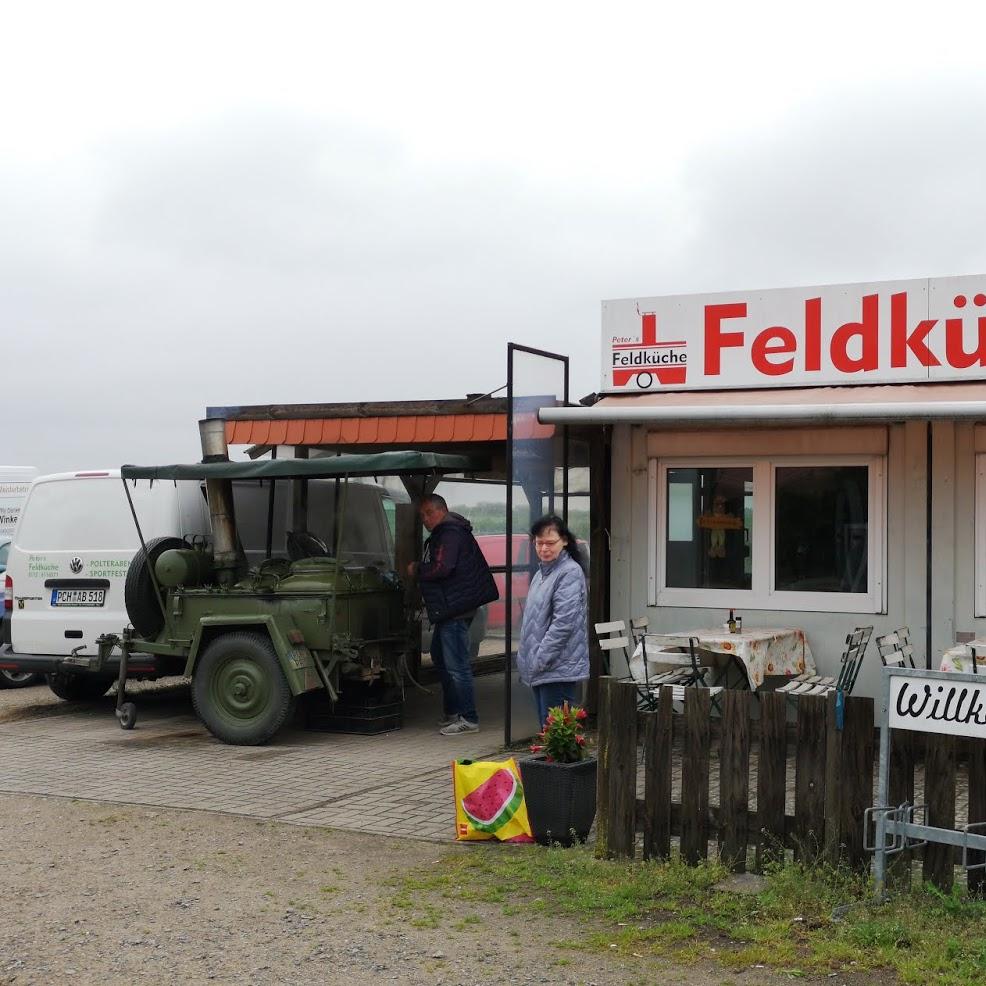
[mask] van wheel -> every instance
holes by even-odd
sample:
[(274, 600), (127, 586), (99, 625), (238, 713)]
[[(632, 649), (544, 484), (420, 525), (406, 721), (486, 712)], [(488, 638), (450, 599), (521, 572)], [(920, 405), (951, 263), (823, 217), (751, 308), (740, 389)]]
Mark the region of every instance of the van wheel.
[(237, 745), (258, 745), (267, 742), (293, 713), (295, 701), (270, 639), (265, 636), (247, 632), (231, 632), (215, 638), (208, 646), (196, 666), (192, 683), (192, 700), (196, 714), (213, 735), (224, 742)]
[(39, 683), (44, 679), (41, 675), (28, 672), (20, 672), (9, 670), (0, 670), (0, 688), (21, 688), (31, 686)]
[(67, 674), (63, 672), (55, 672), (45, 675), (48, 685), (52, 692), (59, 698), (66, 701), (93, 701), (105, 695), (115, 680), (97, 677), (86, 674)]
[(182, 548), (186, 546), (182, 540), (174, 537), (158, 537), (146, 543), (146, 553), (144, 548), (139, 549), (128, 567), (125, 585), (125, 605), (128, 617), (138, 634), (145, 639), (155, 639), (163, 626), (164, 620), (161, 604), (152, 579), (153, 567), (158, 557), (166, 550)]

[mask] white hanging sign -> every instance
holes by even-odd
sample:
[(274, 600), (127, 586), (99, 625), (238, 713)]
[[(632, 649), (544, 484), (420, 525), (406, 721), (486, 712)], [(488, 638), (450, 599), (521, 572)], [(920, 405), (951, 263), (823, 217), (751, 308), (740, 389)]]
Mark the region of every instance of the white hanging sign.
[(889, 727), (933, 733), (980, 738), (986, 738), (986, 674), (981, 684), (955, 679), (955, 675), (945, 672), (929, 676), (892, 675), (890, 679), (890, 695), (888, 713)]
[(753, 388), (986, 379), (986, 275), (957, 277), (619, 300), (602, 302), (602, 391), (623, 393), (650, 391)]

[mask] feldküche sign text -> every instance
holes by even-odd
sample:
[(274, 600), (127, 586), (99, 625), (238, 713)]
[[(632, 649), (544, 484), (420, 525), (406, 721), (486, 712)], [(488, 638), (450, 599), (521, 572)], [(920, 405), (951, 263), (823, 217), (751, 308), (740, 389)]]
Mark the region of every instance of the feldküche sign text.
[(897, 383), (986, 379), (986, 274), (944, 278), (603, 301), (602, 391), (623, 393), (652, 391)]
[(986, 675), (982, 685), (955, 679), (955, 675), (944, 673), (932, 677), (900, 675), (893, 675), (890, 680), (888, 723), (891, 728), (907, 729), (925, 732), (971, 737), (986, 738)]

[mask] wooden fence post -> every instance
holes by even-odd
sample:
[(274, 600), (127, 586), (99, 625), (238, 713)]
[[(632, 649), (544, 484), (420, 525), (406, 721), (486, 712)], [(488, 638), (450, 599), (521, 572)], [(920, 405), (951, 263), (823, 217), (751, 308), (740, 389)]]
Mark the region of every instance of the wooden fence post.
[(786, 695), (766, 691), (760, 697), (760, 737), (757, 786), (757, 837), (756, 868), (761, 871), (769, 861), (784, 859), (785, 833), (786, 746)]
[(633, 858), (635, 846), (637, 735), (636, 688), (634, 684), (605, 677), (600, 679), (599, 746), (597, 776), (597, 838), (595, 854), (602, 858), (624, 857)]
[(748, 837), (750, 733), (749, 729), (750, 707), (753, 697), (750, 691), (727, 690), (721, 693), (722, 699), (720, 780), (719, 849), (724, 864), (735, 872), (746, 872)]
[[(956, 773), (956, 737), (945, 734), (928, 734), (925, 762), (925, 802), (927, 806), (927, 825), (942, 828), (954, 828), (955, 820)], [(924, 848), (923, 877), (945, 892), (951, 891), (954, 880), (954, 850), (953, 846), (930, 842)]]
[(826, 792), (826, 728), (827, 702), (824, 696), (805, 695), (797, 699), (797, 708), (794, 847), (795, 858), (810, 863), (818, 859), (825, 843)]
[(644, 748), (645, 764), (643, 854), (643, 858), (669, 858), (671, 841), (672, 757), (673, 743), (672, 720), (672, 692), (670, 688), (663, 688), (659, 691), (657, 712), (645, 713)]
[(826, 813), (825, 852), (827, 860), (836, 866), (843, 857), (854, 869), (865, 870), (870, 860), (863, 849), (863, 812), (873, 804), (874, 704), (871, 698), (844, 698), (843, 729), (837, 729), (836, 708), (837, 695), (833, 693), (828, 697), (827, 718), (827, 756), (825, 793)]
[(597, 799), (595, 825), (596, 829), (595, 855), (600, 858), (605, 858), (609, 839), (609, 725), (611, 717), (609, 703), (610, 694), (609, 687), (614, 678), (608, 676), (600, 676), (598, 682), (597, 705)]
[(693, 865), (708, 857), (708, 835), (709, 771), (711, 728), (711, 702), (708, 688), (685, 688), (685, 744), (682, 766), (681, 854), (687, 863)]
[[(898, 806), (904, 803), (914, 804), (914, 774), (916, 743), (917, 734), (911, 731), (893, 728), (890, 733), (890, 743), (888, 773), (888, 805)], [(888, 887), (898, 890), (908, 890), (911, 885), (911, 865), (913, 853), (909, 850), (888, 857), (886, 876)]]

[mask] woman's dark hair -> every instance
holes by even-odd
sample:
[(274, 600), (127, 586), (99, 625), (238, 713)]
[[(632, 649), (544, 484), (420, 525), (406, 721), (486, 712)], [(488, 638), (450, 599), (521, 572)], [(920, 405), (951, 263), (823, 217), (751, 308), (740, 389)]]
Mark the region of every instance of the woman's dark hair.
[(586, 560), (583, 553), (578, 544), (577, 538), (567, 526), (563, 519), (556, 515), (545, 515), (533, 524), (530, 530), (530, 535), (532, 539), (539, 537), (547, 530), (552, 528), (557, 531), (559, 535), (567, 541), (565, 549), (576, 563), (585, 571), (586, 567)]

